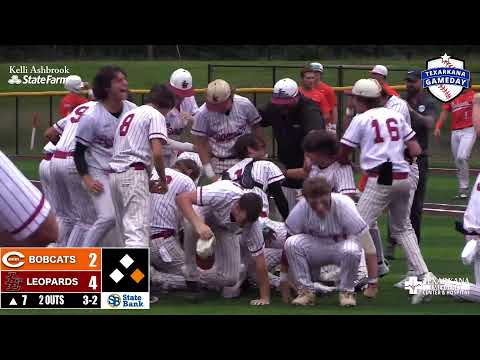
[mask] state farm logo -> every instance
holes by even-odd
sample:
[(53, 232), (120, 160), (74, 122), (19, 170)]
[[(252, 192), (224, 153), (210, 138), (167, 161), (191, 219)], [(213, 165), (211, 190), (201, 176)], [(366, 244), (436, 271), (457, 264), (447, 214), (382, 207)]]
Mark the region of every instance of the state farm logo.
[(26, 258), (24, 257), (26, 256), (22, 253), (17, 251), (10, 251), (12, 252), (8, 252), (2, 256), (2, 264), (7, 267), (12, 268), (18, 268), (22, 267), (25, 263), (22, 259)]
[(70, 74), (70, 69), (66, 66), (59, 66), (53, 67), (46, 65), (37, 66), (33, 65), (29, 66), (25, 65), (11, 66), (9, 68), (10, 77), (7, 81), (9, 85), (18, 85), (22, 84), (33, 85), (64, 85), (66, 79)]

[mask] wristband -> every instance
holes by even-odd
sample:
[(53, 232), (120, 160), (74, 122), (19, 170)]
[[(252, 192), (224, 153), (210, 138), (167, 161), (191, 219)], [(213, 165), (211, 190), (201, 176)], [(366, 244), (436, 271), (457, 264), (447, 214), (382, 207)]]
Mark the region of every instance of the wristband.
[(209, 163), (208, 163), (203, 166), (203, 167), (205, 174), (208, 178), (212, 178), (215, 177), (215, 172), (214, 172), (211, 164)]
[(282, 272), (280, 274), (280, 282), (284, 282), (288, 281), (288, 273)]

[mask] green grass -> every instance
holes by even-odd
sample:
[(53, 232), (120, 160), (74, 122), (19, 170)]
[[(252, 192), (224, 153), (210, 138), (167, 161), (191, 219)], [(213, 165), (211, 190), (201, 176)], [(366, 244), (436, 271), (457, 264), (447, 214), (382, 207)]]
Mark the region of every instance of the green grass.
[[(54, 314), (77, 315), (93, 314), (188, 315), (272, 315), (276, 314), (291, 315), (323, 315), (346, 314), (364, 315), (443, 314), (480, 314), (480, 304), (473, 303), (459, 302), (452, 298), (435, 296), (430, 304), (411, 305), (406, 291), (393, 288), (393, 284), (401, 279), (406, 269), (403, 254), (397, 250), (397, 260), (392, 261), (391, 272), (381, 280), (379, 297), (371, 302), (360, 295), (357, 297), (358, 307), (351, 309), (343, 309), (338, 306), (338, 298), (336, 294), (320, 298), (316, 307), (299, 308), (283, 304), (278, 294), (274, 295), (270, 306), (259, 308), (252, 307), (248, 305), (249, 300), (255, 296), (256, 292), (252, 291), (238, 299), (226, 300), (215, 294), (204, 300), (195, 303), (178, 295), (170, 294), (163, 297), (149, 310), (138, 311), (89, 310), (24, 310), (20, 311), (2, 310), (0, 314)], [(463, 243), (461, 235), (455, 232), (453, 226), (453, 220), (431, 216), (425, 216), (424, 225), (425, 238), (422, 248), (423, 254), (430, 269), (439, 277), (460, 278), (467, 278), (473, 283), (473, 271), (471, 267), (463, 266), (459, 258)], [(383, 220), (381, 230), (385, 235), (385, 228)]]
[[(9, 71), (9, 66), (16, 65), (45, 65), (61, 67), (65, 65), (70, 69), (71, 73), (79, 74), (86, 80), (91, 81), (97, 69), (101, 66), (109, 63), (113, 63), (123, 67), (128, 73), (129, 87), (133, 89), (148, 88), (155, 82), (163, 82), (168, 79), (172, 71), (179, 67), (184, 67), (192, 71), (195, 87), (207, 87), (208, 61), (121, 61), (81, 61), (18, 63), (0, 63), (0, 92), (11, 91), (28, 91), (63, 90), (62, 85), (10, 85), (7, 81), (10, 76)], [(40, 154), (43, 142), (37, 138), (37, 142), (33, 151), (29, 150), (32, 116), (33, 112), (38, 112), (40, 119), (39, 133), (43, 132), (49, 125), (50, 114), (48, 97), (24, 97), (19, 99), (19, 122), (18, 141), (20, 154)], [(237, 87), (272, 87), (272, 70), (265, 68), (239, 68), (214, 68), (213, 78), (224, 78)], [(327, 60), (321, 59), (324, 64), (372, 65), (382, 63), (390, 67), (389, 83), (394, 84), (401, 84), (405, 75), (403, 71), (395, 71), (394, 68), (410, 68), (414, 67), (423, 68), (425, 63), (425, 59), (414, 59), (408, 62), (386, 58), (345, 59)], [(0, 97), (0, 149), (10, 154), (15, 153), (15, 98)], [(446, 128), (439, 143), (432, 137), (430, 141), (432, 166), (453, 167), (449, 142), (449, 132)], [(278, 65), (303, 66), (305, 62), (297, 61), (212, 61), (215, 64), (256, 65)], [(360, 78), (368, 76), (368, 70), (344, 70), (344, 85), (351, 85)], [(277, 69), (276, 78), (289, 77), (299, 80), (299, 68), (295, 69)], [(323, 80), (332, 85), (337, 85), (337, 71), (333, 69), (326, 69)], [(475, 58), (471, 58), (466, 61), (469, 71), (480, 71), (480, 62)], [(480, 167), (479, 144), (474, 147), (472, 158), (472, 167)], [(60, 97), (54, 97), (52, 103), (52, 119), (56, 120)], [(265, 103), (269, 99), (269, 94), (259, 94), (256, 99), (258, 104)], [(473, 83), (480, 83), (480, 76), (472, 73)], [(203, 103), (203, 96), (198, 96), (198, 102)], [(136, 96), (136, 101), (140, 104), (140, 97)], [(252, 100), (254, 96), (248, 95)]]

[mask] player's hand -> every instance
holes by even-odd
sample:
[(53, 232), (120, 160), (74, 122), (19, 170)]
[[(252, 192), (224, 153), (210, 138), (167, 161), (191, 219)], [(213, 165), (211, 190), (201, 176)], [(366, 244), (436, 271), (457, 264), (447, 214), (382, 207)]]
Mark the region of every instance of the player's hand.
[(150, 181), (149, 184), (149, 191), (152, 193), (165, 194), (168, 190), (168, 186), (165, 181), (163, 184), (160, 180), (156, 180), (154, 181)]
[(378, 285), (376, 284), (368, 284), (367, 288), (365, 289), (363, 293), (365, 297), (373, 299), (374, 298), (376, 298), (378, 291)]
[(181, 112), (180, 114), (180, 118), (185, 126), (193, 125), (194, 119), (194, 118), (190, 113), (186, 112)]
[(168, 185), (166, 179), (159, 179), (157, 183), (159, 193), (163, 194), (167, 193), (168, 189)]
[(438, 138), (441, 136), (441, 130), (439, 128), (435, 128), (434, 132), (434, 136)]
[(205, 241), (210, 239), (214, 235), (211, 229), (208, 225), (201, 223), (196, 229), (196, 231), (201, 239)]
[(311, 170), (312, 166), (312, 162), (310, 158), (308, 156), (304, 156), (303, 171), (307, 174), (309, 174)]
[(102, 183), (98, 181), (93, 179), (92, 177), (87, 175), (83, 177), (83, 182), (87, 190), (88, 191), (94, 194), (100, 193), (104, 191), (103, 185)]
[(262, 299), (255, 299), (250, 301), (250, 305), (255, 306), (262, 306), (271, 304), (269, 299), (264, 299), (260, 298)]

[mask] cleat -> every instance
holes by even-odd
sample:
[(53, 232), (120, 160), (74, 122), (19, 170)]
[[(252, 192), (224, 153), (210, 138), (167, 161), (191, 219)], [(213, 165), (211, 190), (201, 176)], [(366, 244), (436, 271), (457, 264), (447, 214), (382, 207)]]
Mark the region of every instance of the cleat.
[(300, 289), (298, 295), (292, 302), (293, 305), (304, 306), (311, 306), (315, 305), (316, 297), (315, 293), (310, 290), (304, 289)]
[(378, 264), (378, 276), (381, 277), (382, 277), (388, 274), (390, 270), (386, 262), (385, 262)]
[(345, 307), (352, 307), (356, 306), (356, 302), (355, 293), (351, 292), (342, 291), (339, 295), (340, 306)]

